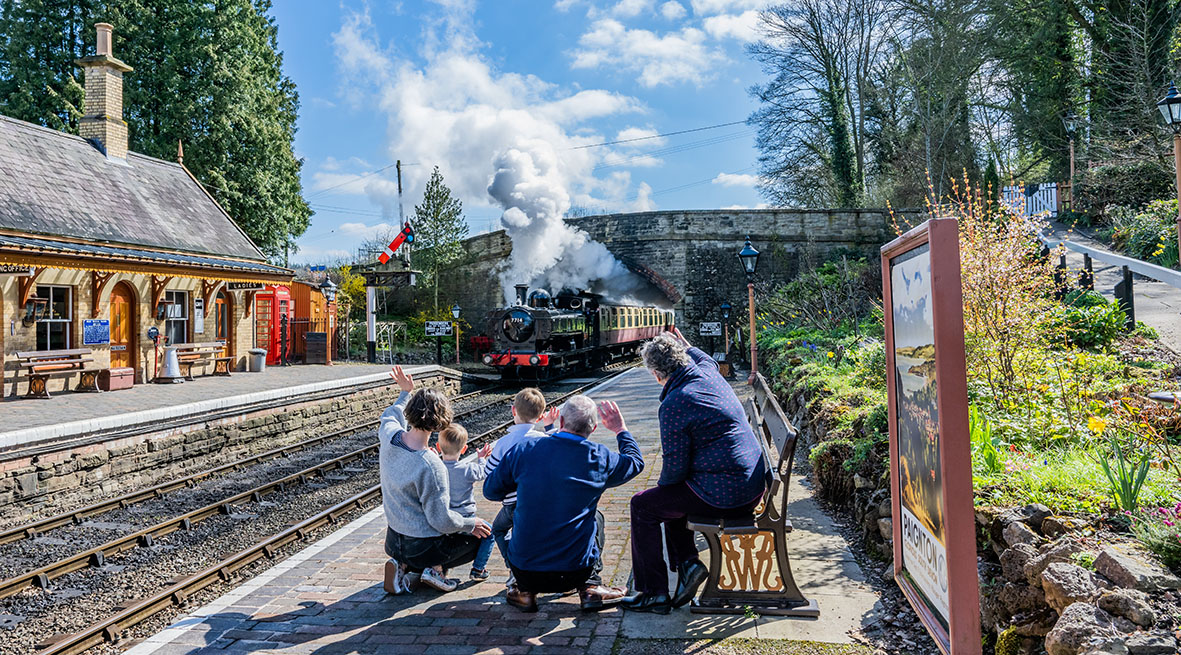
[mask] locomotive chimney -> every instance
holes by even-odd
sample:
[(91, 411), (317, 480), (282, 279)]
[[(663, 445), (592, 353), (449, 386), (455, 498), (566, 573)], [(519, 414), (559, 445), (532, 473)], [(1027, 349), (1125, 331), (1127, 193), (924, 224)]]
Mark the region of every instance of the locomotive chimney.
[(515, 287), (517, 298), (517, 304), (524, 307), (527, 303), (527, 299), (528, 285), (524, 284), (517, 284)]

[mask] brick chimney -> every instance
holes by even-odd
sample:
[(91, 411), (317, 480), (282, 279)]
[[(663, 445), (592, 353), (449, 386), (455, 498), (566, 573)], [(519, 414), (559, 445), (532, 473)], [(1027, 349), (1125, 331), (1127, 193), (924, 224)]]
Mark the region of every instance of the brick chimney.
[(80, 121), (80, 135), (97, 143), (109, 158), (126, 159), (128, 148), (128, 127), (122, 116), (123, 102), (123, 73), (130, 72), (133, 68), (112, 56), (112, 25), (98, 22), (95, 26), (97, 34), (96, 54), (76, 60), (76, 64), (85, 69), (85, 91), (84, 114)]

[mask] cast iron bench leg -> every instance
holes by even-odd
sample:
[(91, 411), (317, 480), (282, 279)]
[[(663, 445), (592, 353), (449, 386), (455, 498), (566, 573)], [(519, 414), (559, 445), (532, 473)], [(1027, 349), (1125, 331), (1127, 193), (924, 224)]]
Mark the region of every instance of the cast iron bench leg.
[(51, 397), (48, 391), (47, 385), (48, 375), (32, 373), (29, 376), (28, 390), (26, 394), (26, 398), (32, 398), (47, 399)]
[(74, 391), (102, 393), (97, 384), (98, 371), (81, 371), (79, 381), (73, 390)]

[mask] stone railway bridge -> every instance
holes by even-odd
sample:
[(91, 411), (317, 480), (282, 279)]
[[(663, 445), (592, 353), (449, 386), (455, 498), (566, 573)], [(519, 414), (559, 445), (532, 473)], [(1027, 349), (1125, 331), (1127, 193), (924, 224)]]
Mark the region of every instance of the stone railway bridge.
[[(894, 237), (888, 210), (765, 209), (761, 210), (689, 210), (610, 214), (567, 219), (613, 252), (625, 265), (650, 281), (673, 305), (682, 324), (695, 332), (699, 321), (720, 320), (719, 304), (728, 300), (734, 307), (733, 316), (739, 316), (745, 307), (746, 283), (736, 256), (748, 234), (761, 254), (758, 276), (760, 282), (786, 282), (796, 275), (807, 250), (813, 252), (817, 261), (841, 252), (859, 253), (875, 258), (881, 245)], [(479, 331), (484, 313), (503, 304), (503, 292), (499, 275), (513, 247), (504, 230), (469, 238), (463, 244), (466, 254), (441, 284), (440, 297), (455, 298), (464, 309), (464, 319)], [(896, 214), (912, 215), (917, 212), (896, 210)]]

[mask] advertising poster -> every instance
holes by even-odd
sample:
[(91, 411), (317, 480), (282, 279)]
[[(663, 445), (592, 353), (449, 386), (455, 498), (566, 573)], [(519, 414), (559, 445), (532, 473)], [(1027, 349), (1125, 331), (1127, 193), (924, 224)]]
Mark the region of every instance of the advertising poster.
[(938, 381), (935, 374), (935, 349), (930, 246), (924, 244), (892, 259), (890, 269), (895, 367), (896, 416), (898, 451), (895, 473), (898, 477), (901, 509), (902, 569), (922, 594), (926, 602), (946, 626), (949, 619), (947, 551), (944, 524), (943, 488), (938, 411)]

